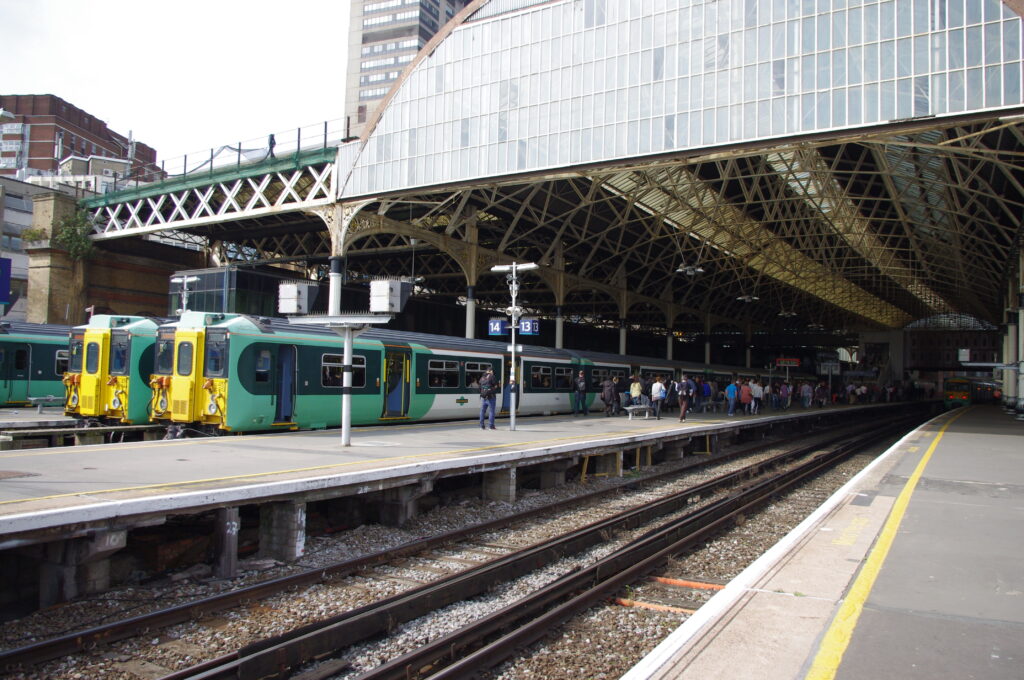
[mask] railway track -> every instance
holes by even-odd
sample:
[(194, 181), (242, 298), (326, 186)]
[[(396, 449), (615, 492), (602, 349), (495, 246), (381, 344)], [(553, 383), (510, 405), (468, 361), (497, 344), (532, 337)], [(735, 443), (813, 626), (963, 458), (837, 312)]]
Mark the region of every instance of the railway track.
[[(294, 587), (328, 581), (372, 567), (427, 554), (433, 559), (469, 569), (332, 618), (291, 631), (270, 641), (253, 644), (235, 652), (168, 677), (280, 677), (281, 668), (294, 668), (361, 639), (385, 633), (397, 624), (490, 589), (496, 582), (516, 578), (538, 566), (600, 543), (607, 536), (641, 525), (659, 515), (684, 509), (693, 499), (713, 493), (712, 488), (728, 488), (746, 484), (752, 476), (806, 453), (820, 444), (800, 448), (718, 478), (665, 499), (569, 533), (552, 542), (503, 556), (512, 546), (477, 545), (475, 552), (485, 564), (472, 566), (473, 559), (453, 557), (436, 552), (443, 546), (571, 505), (576, 507), (588, 499), (579, 497), (519, 515), (411, 543), (404, 546), (326, 568), (318, 569), (191, 603), (14, 650), (0, 653), (0, 665), (11, 670), (136, 634), (141, 630), (153, 630), (269, 596)], [(569, 581), (548, 595), (556, 599), (580, 587)], [(498, 616), (484, 633), (492, 635), (510, 624)], [(597, 573), (604, 573), (623, 560), (636, 561), (636, 556), (601, 563)], [(730, 458), (750, 454), (752, 450), (766, 446), (767, 442), (731, 453)], [(405, 662), (401, 677), (419, 660)], [(471, 641), (458, 645), (467, 649), (480, 643)], [(706, 531), (717, 531), (717, 524)]]

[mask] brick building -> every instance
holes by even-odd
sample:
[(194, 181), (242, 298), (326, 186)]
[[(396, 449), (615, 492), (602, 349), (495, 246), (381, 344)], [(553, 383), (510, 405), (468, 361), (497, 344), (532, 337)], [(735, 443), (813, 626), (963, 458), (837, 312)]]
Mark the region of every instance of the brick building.
[(33, 176), (58, 174), (60, 163), (71, 156), (124, 159), (130, 161), (130, 173), (145, 168), (154, 169), (156, 162), (156, 151), (150, 147), (109, 129), (105, 122), (53, 95), (0, 95), (0, 108), (4, 112), (0, 119), (0, 175), (13, 176), (23, 180)]

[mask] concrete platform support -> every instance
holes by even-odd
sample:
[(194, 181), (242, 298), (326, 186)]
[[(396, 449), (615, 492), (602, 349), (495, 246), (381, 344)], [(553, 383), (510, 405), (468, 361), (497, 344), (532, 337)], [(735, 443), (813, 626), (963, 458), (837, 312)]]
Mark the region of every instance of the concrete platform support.
[(419, 506), (419, 499), (433, 490), (433, 480), (423, 480), (419, 485), (409, 485), (385, 490), (379, 505), (379, 520), (381, 524), (398, 527), (417, 515)]
[(557, 487), (566, 484), (566, 471), (575, 464), (570, 458), (541, 464), (540, 474), (540, 489), (548, 489)]
[(263, 504), (260, 508), (259, 547), (259, 556), (284, 562), (292, 562), (298, 559), (304, 554), (306, 515), (306, 504), (290, 501)]
[(232, 578), (238, 575), (238, 538), (240, 526), (239, 509), (235, 508), (221, 508), (216, 511), (214, 543), (214, 557), (213, 574), (219, 578)]
[(515, 467), (510, 468), (485, 472), (483, 476), (482, 495), (484, 499), (513, 503), (517, 500), (517, 471)]
[(87, 538), (79, 538), (52, 542), (45, 547), (45, 555), (40, 567), (39, 596), (40, 606), (45, 607), (69, 600), (80, 595), (101, 592), (110, 589), (110, 555), (125, 547), (127, 534), (125, 530), (99, 532)]
[(691, 438), (685, 438), (666, 443), (663, 448), (663, 457), (666, 462), (683, 460), (686, 448), (691, 442)]
[(104, 435), (101, 433), (97, 433), (84, 431), (79, 433), (74, 433), (75, 444), (76, 446), (85, 445), (104, 444)]
[(596, 475), (611, 477), (622, 477), (622, 452), (616, 452), (596, 457), (594, 473)]

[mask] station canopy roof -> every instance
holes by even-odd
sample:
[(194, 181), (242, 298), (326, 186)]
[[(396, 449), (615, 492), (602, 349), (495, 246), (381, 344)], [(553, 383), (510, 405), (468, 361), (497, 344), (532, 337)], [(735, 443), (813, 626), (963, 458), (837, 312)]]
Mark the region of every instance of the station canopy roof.
[[(655, 3), (476, 0), (443, 29), (407, 68), (371, 121), (364, 138), (342, 151), (341, 199), (355, 214), (344, 243), (349, 278), (406, 275), (423, 277), (417, 293), (456, 303), (472, 284), (479, 308), (501, 311), (509, 303), (505, 276), (491, 273), (490, 266), (515, 261), (541, 265), (521, 280), (520, 301), (529, 312), (600, 325), (702, 332), (708, 324), (783, 331), (897, 329), (936, 315), (961, 313), (991, 324), (1003, 323), (1018, 265), (1024, 198), (1024, 99), (1021, 94), (1021, 20), (1009, 7), (997, 2), (917, 3), (933, 14), (902, 16), (912, 3), (883, 3), (804, 16), (806, 3)], [(234, 252), (265, 261), (328, 256), (331, 243), (319, 218), (295, 213), (207, 227), (208, 236), (237, 244)], [(972, 70), (968, 62), (977, 57), (993, 65)]]

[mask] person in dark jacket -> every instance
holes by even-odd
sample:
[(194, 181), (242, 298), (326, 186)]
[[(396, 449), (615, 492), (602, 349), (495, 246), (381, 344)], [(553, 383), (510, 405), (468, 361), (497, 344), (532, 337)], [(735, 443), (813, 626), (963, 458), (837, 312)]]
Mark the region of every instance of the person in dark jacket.
[(498, 389), (498, 382), (492, 368), (488, 368), (479, 381), (479, 385), (481, 400), (481, 404), (479, 416), (479, 422), (481, 429), (486, 429), (485, 420), (489, 412), (489, 429), (495, 430), (495, 422), (496, 396)]
[(601, 384), (602, 389), (601, 394), (601, 398), (605, 406), (604, 411), (607, 417), (617, 415), (619, 398), (617, 384), (610, 378), (606, 378)]
[(582, 416), (589, 416), (589, 411), (587, 401), (587, 390), (588, 386), (584, 371), (580, 370), (574, 382), (574, 417), (582, 411)]

